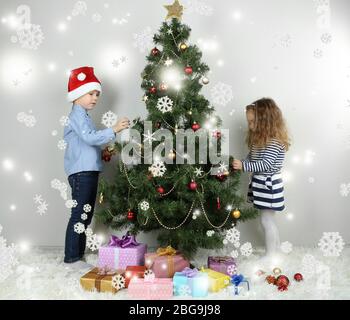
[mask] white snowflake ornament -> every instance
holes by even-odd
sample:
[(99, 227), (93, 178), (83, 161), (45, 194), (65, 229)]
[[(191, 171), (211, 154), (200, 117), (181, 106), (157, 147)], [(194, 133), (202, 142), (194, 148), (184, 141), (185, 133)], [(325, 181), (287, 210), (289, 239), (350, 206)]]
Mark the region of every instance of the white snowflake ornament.
[(166, 171), (166, 168), (164, 162), (160, 161), (157, 162), (156, 162), (151, 166), (149, 167), (149, 171), (151, 172), (153, 177), (162, 177)]
[(249, 257), (252, 253), (253, 250), (252, 246), (250, 242), (247, 242), (243, 244), (240, 248), (241, 254), (244, 256)]
[(82, 213), (84, 214), (81, 214), (81, 218), (83, 221), (87, 220), (88, 217), (86, 213)]
[(340, 255), (343, 250), (345, 244), (342, 237), (340, 236), (339, 232), (324, 232), (322, 237), (319, 242), (318, 245), (322, 252), (325, 257), (336, 257), (340, 256)]
[(62, 139), (58, 141), (57, 146), (60, 150), (65, 150), (67, 146), (67, 144), (65, 140), (63, 139)]
[(92, 208), (90, 204), (85, 204), (83, 207), (83, 211), (87, 213), (90, 212), (91, 212)]
[[(101, 241), (96, 234), (92, 234), (94, 235), (88, 236), (86, 241), (86, 245), (91, 251), (95, 251), (99, 249), (101, 246)], [(85, 230), (85, 227), (84, 228)]]
[(117, 115), (111, 111), (108, 111), (102, 115), (101, 123), (108, 128), (109, 128), (115, 125), (117, 121)]
[(92, 237), (93, 233), (93, 230), (89, 227), (88, 226), (85, 230), (85, 235), (88, 237)]
[(235, 265), (230, 265), (227, 267), (227, 271), (228, 275), (232, 276), (232, 275), (236, 274), (237, 269)]
[(74, 231), (79, 234), (83, 233), (85, 231), (85, 227), (83, 223), (79, 222), (75, 224), (74, 225)]
[(159, 98), (156, 106), (158, 110), (159, 110), (163, 113), (169, 112), (172, 111), (173, 102), (168, 96), (164, 96), (164, 97)]
[(240, 234), (239, 230), (238, 230), (234, 227), (232, 228), (227, 230), (225, 238), (226, 238), (226, 240), (232, 243), (239, 242), (240, 238)]
[(146, 201), (142, 201), (140, 204), (140, 206), (141, 210), (146, 211), (149, 209), (149, 203)]
[(239, 254), (238, 250), (232, 250), (230, 254), (232, 256), (230, 257), (237, 258), (238, 258)]
[(123, 275), (119, 274), (118, 274), (112, 277), (112, 285), (115, 289), (120, 290), (124, 288), (125, 288), (125, 277)]

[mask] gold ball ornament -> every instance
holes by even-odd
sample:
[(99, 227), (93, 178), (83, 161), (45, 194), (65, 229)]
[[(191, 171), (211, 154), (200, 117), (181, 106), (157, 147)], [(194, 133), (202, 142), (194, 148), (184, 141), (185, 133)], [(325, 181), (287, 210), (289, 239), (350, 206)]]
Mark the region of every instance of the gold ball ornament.
[(188, 47), (186, 43), (181, 43), (179, 46), (180, 50), (183, 51), (187, 50)]
[(279, 267), (275, 267), (273, 270), (273, 274), (276, 275), (276, 276), (281, 274), (282, 272), (282, 271)]
[(169, 152), (168, 157), (170, 159), (175, 159), (176, 157), (176, 153), (174, 151), (170, 151), (172, 152)]
[(233, 218), (238, 219), (240, 218), (241, 214), (241, 212), (237, 209), (236, 209), (232, 211), (231, 214)]

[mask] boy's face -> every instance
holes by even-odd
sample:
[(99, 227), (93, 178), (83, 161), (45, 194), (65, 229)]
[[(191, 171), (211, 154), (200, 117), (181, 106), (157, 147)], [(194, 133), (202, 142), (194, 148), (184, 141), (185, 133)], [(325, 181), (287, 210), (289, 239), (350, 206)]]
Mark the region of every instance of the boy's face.
[(74, 101), (74, 104), (77, 104), (81, 106), (85, 109), (88, 110), (92, 110), (95, 106), (98, 100), (100, 93), (99, 91), (95, 90), (92, 91), (80, 97)]

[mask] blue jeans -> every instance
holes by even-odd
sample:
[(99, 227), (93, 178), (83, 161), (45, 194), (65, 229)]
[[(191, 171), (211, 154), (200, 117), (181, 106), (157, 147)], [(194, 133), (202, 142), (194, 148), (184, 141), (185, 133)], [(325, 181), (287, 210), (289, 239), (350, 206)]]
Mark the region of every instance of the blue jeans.
[[(84, 171), (69, 176), (68, 180), (72, 190), (72, 199), (77, 201), (77, 206), (71, 209), (71, 215), (67, 227), (65, 241), (65, 253), (64, 262), (68, 263), (72, 263), (82, 259), (85, 251), (86, 241), (86, 237), (85, 232), (80, 234), (74, 231), (74, 225), (80, 221), (86, 228), (91, 222), (93, 215), (97, 192), (98, 184), (98, 179), (99, 171)], [(86, 213), (88, 218), (84, 221), (81, 216), (84, 212), (83, 208), (85, 204), (89, 204), (91, 207), (91, 211)]]

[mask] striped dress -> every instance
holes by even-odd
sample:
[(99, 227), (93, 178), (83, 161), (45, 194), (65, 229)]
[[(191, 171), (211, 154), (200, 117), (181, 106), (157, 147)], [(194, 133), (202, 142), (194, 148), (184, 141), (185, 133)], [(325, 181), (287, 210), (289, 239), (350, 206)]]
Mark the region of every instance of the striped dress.
[(243, 169), (244, 172), (253, 172), (248, 191), (248, 201), (254, 204), (254, 207), (261, 209), (268, 209), (276, 211), (280, 211), (284, 210), (284, 187), (281, 172), (285, 155), (285, 146), (276, 140), (271, 140), (266, 147), (257, 147), (253, 146), (247, 158), (242, 161)]

